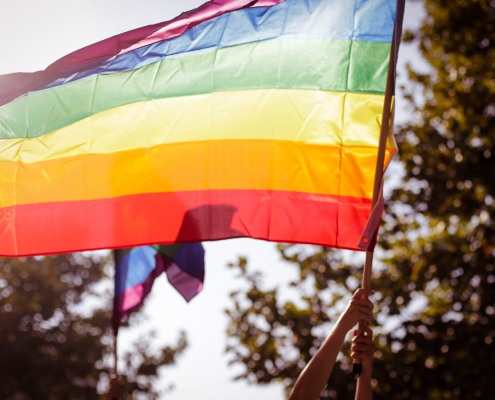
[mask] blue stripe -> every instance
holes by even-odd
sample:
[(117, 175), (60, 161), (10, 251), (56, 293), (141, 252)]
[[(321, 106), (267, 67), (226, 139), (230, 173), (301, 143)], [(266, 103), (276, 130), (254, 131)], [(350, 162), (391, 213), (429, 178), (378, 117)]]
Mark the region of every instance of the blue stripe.
[(201, 243), (186, 243), (181, 246), (173, 258), (174, 263), (183, 271), (189, 275), (196, 278), (201, 279), (204, 277), (205, 269), (204, 257), (205, 253), (204, 249)]
[[(181, 36), (140, 48), (112, 58), (93, 62), (55, 73), (38, 72), (36, 77), (32, 77), (33, 84), (22, 93), (14, 95), (17, 97), (30, 91), (35, 91), (65, 84), (96, 74), (109, 74), (138, 69), (166, 58), (186, 56), (196, 52), (272, 39), (320, 39), (354, 41), (391, 42), (395, 15), (396, 0), (288, 0), (268, 8), (250, 8), (228, 13), (201, 24), (187, 31)], [(31, 79), (23, 75), (24, 82)], [(4, 104), (12, 99), (6, 99), (0, 105)]]
[(137, 285), (145, 281), (150, 274), (156, 267), (155, 255), (158, 254), (156, 250), (150, 246), (145, 246), (143, 247), (138, 247), (133, 249), (120, 260), (116, 267), (115, 286), (115, 296), (123, 292), (127, 289)]

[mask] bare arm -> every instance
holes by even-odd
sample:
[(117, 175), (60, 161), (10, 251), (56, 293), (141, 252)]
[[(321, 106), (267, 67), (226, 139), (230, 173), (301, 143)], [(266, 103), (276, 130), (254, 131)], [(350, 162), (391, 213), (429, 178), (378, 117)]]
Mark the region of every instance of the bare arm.
[(352, 299), (327, 338), (324, 343), (303, 371), (297, 380), (288, 400), (318, 400), (332, 370), (339, 352), (345, 339), (346, 333), (362, 319), (371, 323), (372, 317), (373, 304), (366, 298), (374, 293), (372, 290), (362, 288), (357, 290)]
[(363, 332), (354, 331), (354, 336), (351, 351), (351, 357), (361, 359), (362, 365), (362, 371), (358, 380), (355, 400), (372, 400), (372, 388), (371, 384), (372, 368), (372, 362), (374, 351), (374, 345), (372, 341), (373, 333), (371, 329), (367, 327), (365, 327)]

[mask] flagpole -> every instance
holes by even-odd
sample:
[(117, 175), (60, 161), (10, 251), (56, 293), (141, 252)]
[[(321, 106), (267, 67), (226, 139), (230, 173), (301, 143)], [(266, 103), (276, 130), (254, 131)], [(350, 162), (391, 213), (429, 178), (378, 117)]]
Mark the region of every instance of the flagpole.
[[(120, 319), (117, 321), (115, 320), (116, 316), (116, 312), (115, 293), (114, 296), (114, 300), (112, 321), (113, 343), (113, 359), (114, 357), (113, 375), (110, 376), (109, 388), (106, 396), (107, 400), (121, 400), (120, 385), (118, 375), (118, 323), (120, 323)], [(115, 265), (115, 275), (117, 272), (117, 263), (115, 250), (112, 251)]]
[(113, 348), (114, 364), (114, 376), (117, 377), (118, 377), (118, 361), (117, 342), (117, 334), (118, 333), (114, 332), (114, 344)]
[[(371, 210), (375, 206), (381, 194), (386, 147), (389, 130), (394, 128), (389, 126), (391, 122), (392, 101), (395, 91), (396, 71), (396, 67), (398, 52), (402, 31), (402, 24), (405, 4), (405, 0), (397, 0), (395, 23), (390, 55), (385, 95), (381, 129), (380, 134), (374, 184), (372, 203)], [(366, 258), (363, 270), (362, 283), (362, 288), (370, 288), (371, 286), (373, 255), (373, 251), (366, 253)], [(359, 378), (362, 368), (361, 359), (355, 359), (353, 366), (353, 374), (355, 378)], [(359, 322), (359, 330), (362, 332), (367, 323), (363, 320)]]
[[(112, 322), (113, 338), (114, 339), (113, 344), (114, 369), (114, 377), (118, 379), (118, 354), (117, 350), (118, 338), (117, 340), (118, 333), (118, 329), (120, 322), (120, 314), (119, 319), (117, 326), (115, 321), (117, 309), (116, 311), (116, 305), (115, 301), (116, 297), (116, 293), (114, 293), (114, 298)], [(113, 260), (114, 258), (115, 271), (115, 275), (117, 275), (117, 263), (116, 250), (112, 250)], [(116, 287), (115, 290), (116, 292)]]
[(118, 375), (118, 370), (117, 341), (117, 337), (118, 333), (114, 331), (114, 343), (113, 348), (114, 364), (114, 368), (113, 375), (110, 379), (110, 386), (106, 396), (107, 400), (121, 400), (120, 385)]

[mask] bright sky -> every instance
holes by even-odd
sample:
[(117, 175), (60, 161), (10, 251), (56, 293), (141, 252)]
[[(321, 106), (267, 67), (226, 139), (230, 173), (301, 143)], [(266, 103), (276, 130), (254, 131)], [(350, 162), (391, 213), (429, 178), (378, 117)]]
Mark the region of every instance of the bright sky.
[[(242, 371), (242, 366), (228, 366), (229, 357), (225, 352), (227, 318), (223, 310), (231, 305), (228, 293), (240, 287), (234, 273), (226, 267), (227, 263), (236, 259), (240, 255), (247, 256), (251, 267), (263, 271), (266, 275), (265, 285), (272, 287), (276, 285), (281, 286), (295, 278), (296, 270), (280, 261), (275, 244), (247, 239), (238, 239), (227, 241), (206, 243), (206, 268), (205, 289), (188, 305), (168, 283), (164, 276), (155, 282), (152, 295), (146, 301), (145, 312), (149, 317), (147, 321), (120, 335), (121, 351), (142, 333), (153, 328), (158, 332), (156, 342), (160, 344), (175, 342), (181, 329), (186, 331), (189, 343), (188, 348), (175, 367), (165, 370), (159, 386), (164, 387), (173, 382), (175, 389), (165, 397), (169, 400), (213, 399), (218, 400), (280, 400), (284, 398), (281, 384), (262, 387), (251, 386), (239, 381), (234, 382), (232, 378)], [(17, 0), (13, 1), (2, 1), (0, 7), (0, 75), (15, 72), (30, 72), (43, 69), (59, 58), (75, 50), (113, 35), (139, 27), (168, 20), (183, 12), (199, 6), (206, 0)], [(404, 64), (411, 61), (416, 68), (426, 68), (414, 46), (402, 46), (399, 58), (399, 81), (404, 80)], [(419, 22), (423, 14), (420, 4), (406, 5), (405, 27), (415, 27)], [(397, 122), (405, 121), (409, 116), (399, 96)]]

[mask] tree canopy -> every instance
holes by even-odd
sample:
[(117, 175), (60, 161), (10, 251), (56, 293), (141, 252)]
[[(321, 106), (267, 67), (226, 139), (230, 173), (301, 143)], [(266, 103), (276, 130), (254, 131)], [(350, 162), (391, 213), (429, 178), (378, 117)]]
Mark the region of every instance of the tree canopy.
[[(107, 274), (114, 264), (109, 257), (89, 257), (80, 253), (32, 258), (0, 258), (0, 351), (2, 358), (0, 365), (0, 399), (43, 400), (75, 399), (79, 400), (104, 399), (102, 393), (106, 390), (111, 372), (112, 333), (111, 329), (112, 291), (104, 288), (113, 285)], [(123, 361), (120, 369), (123, 399), (157, 399), (159, 394), (155, 384), (161, 366), (172, 365), (188, 344), (183, 333), (175, 345), (158, 349), (150, 347), (153, 335), (150, 333), (141, 337), (130, 350), (123, 354)], [(130, 318), (139, 318), (139, 312)], [(124, 321), (123, 326), (127, 326), (129, 321)]]
[[(376, 399), (495, 399), (495, 342), (495, 200), (495, 0), (424, 0), (426, 17), (418, 31), (404, 33), (404, 41), (415, 41), (431, 67), (432, 73), (420, 74), (409, 67), (410, 84), (403, 90), (413, 117), (410, 122), (398, 128), (399, 158), (405, 174), (400, 187), (394, 190), (388, 200), (378, 239), (380, 262), (375, 264), (373, 279), (378, 326), (374, 330), (378, 334), (373, 383)], [(257, 383), (283, 382), (289, 392), (295, 380), (327, 334), (341, 303), (356, 287), (362, 265), (352, 263), (337, 250), (279, 245), (281, 255), (300, 273), (293, 285), (299, 298), (291, 302), (282, 301), (278, 289), (264, 290), (261, 275), (248, 272), (246, 260), (241, 258), (235, 265), (249, 286), (248, 290), (233, 293), (233, 305), (228, 312), (230, 323), (228, 333), (231, 342), (227, 350), (233, 354), (233, 362), (245, 364), (245, 373), (238, 378)], [(349, 369), (348, 347), (344, 349), (323, 398), (353, 399), (354, 384)]]

